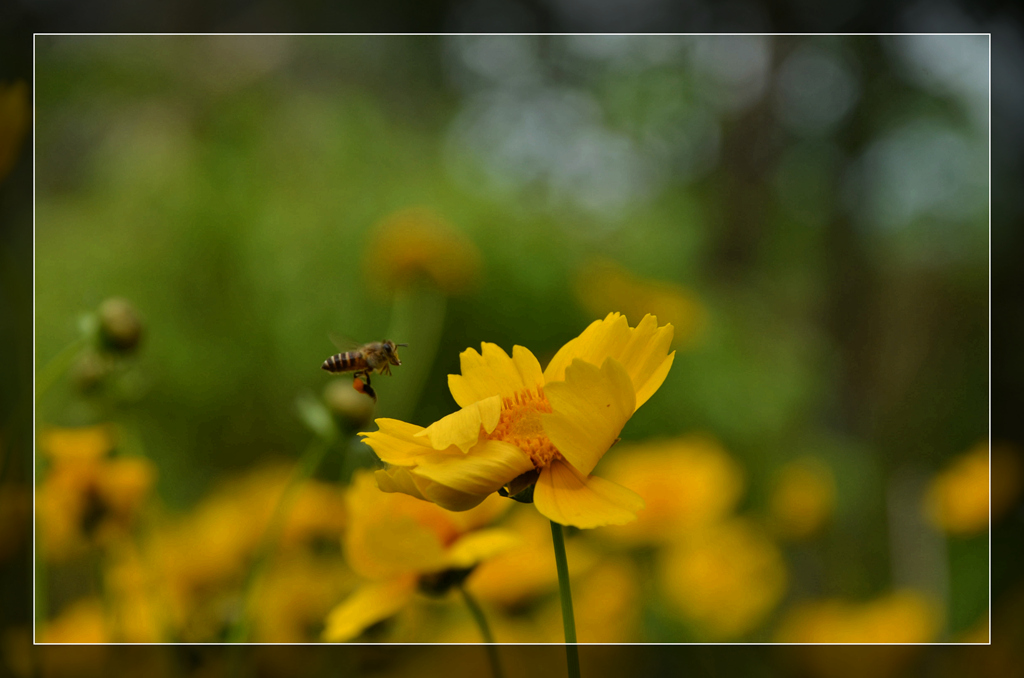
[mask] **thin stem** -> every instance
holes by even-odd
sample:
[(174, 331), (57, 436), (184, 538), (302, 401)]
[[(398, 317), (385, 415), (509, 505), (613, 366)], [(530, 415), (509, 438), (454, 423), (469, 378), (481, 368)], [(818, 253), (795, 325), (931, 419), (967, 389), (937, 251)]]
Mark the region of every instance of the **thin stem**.
[(271, 550), (278, 541), (286, 518), (297, 495), (297, 491), (305, 480), (309, 478), (320, 464), (330, 446), (330, 442), (316, 437), (308, 446), (287, 484), (275, 507), (257, 550), (254, 560), (243, 585), (241, 610), (238, 617), (229, 632), (227, 642), (236, 643), (246, 642), (248, 636), (250, 623), (249, 617), (252, 595), (256, 583), (262, 575), (268, 563)]
[(81, 350), (88, 342), (87, 337), (82, 336), (68, 344), (37, 372), (35, 388), (35, 398), (37, 403), (41, 401), (42, 397), (71, 366)]
[(551, 527), (558, 577), (564, 629), (568, 670), (569, 678), (580, 678), (580, 668), (575, 625), (563, 531), (562, 526), (551, 520)]
[(390, 389), (386, 400), (381, 398), (381, 415), (392, 418), (407, 419), (415, 408), (425, 385), (439, 348), (444, 328), (447, 300), (443, 293), (429, 286), (421, 285), (397, 292), (393, 301), (387, 338), (400, 343), (409, 343), (409, 348), (401, 349), (405, 358), (401, 367), (394, 369), (394, 388)]
[(503, 678), (503, 674), (497, 649), (495, 644), (488, 624), (482, 610), (463, 584), (459, 584), (459, 589), (469, 610), (481, 632), (487, 651), (489, 660), (494, 678)]

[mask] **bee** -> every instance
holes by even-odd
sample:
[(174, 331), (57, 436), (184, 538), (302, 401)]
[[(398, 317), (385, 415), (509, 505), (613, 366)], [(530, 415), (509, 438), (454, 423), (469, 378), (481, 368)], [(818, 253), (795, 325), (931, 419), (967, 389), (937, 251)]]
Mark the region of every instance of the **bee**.
[(365, 344), (356, 349), (336, 354), (325, 360), (322, 365), (323, 370), (337, 374), (351, 372), (355, 373), (353, 385), (354, 389), (369, 396), (376, 402), (377, 396), (371, 385), (370, 376), (374, 372), (391, 376), (391, 365), (401, 366), (401, 362), (398, 355), (397, 348), (407, 346), (407, 344), (397, 344), (390, 340), (385, 340), (381, 342), (373, 342)]

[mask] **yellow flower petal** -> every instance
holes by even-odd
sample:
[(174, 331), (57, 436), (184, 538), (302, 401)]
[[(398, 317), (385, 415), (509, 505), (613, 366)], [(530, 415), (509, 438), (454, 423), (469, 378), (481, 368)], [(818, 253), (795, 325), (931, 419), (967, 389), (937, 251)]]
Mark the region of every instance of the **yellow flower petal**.
[(419, 499), (434, 503), (450, 511), (465, 511), (478, 506), (487, 496), (459, 491), (416, 474), (408, 467), (395, 466), (384, 470), (378, 470), (375, 474), (379, 488), (382, 492), (407, 494)]
[(441, 419), (414, 435), (419, 438), (426, 437), (435, 450), (444, 450), (453, 445), (457, 446), (462, 452), (466, 452), (479, 441), (481, 425), (488, 434), (498, 425), (501, 409), (501, 397), (496, 395), (464, 407), (458, 411)]
[(416, 578), (409, 576), (366, 585), (357, 590), (328, 614), (323, 635), (324, 640), (330, 642), (345, 642), (353, 639), (374, 624), (394, 615), (411, 600), (416, 586)]
[(448, 375), (449, 387), (456, 402), (462, 407), (466, 407), (476, 402), (496, 395), (504, 397), (509, 397), (522, 390), (535, 388), (543, 383), (539, 363), (528, 349), (518, 346), (513, 349), (514, 358), (510, 358), (506, 352), (495, 344), (483, 342), (481, 354), (470, 348), (460, 354), (461, 375)]
[(449, 566), (453, 568), (467, 568), (520, 545), (522, 539), (515, 533), (506, 529), (495, 528), (477, 531), (466, 535), (458, 540), (451, 548), (448, 553), (449, 559)]
[(615, 441), (622, 428), (636, 409), (632, 382), (624, 367), (616, 359), (608, 358), (600, 368), (576, 358), (565, 371), (565, 380), (546, 385), (545, 392), (554, 412), (541, 416), (545, 432), (564, 458), (584, 475), (588, 475)]
[(494, 492), (518, 476), (534, 468), (529, 457), (517, 447), (509, 443), (495, 440), (487, 440), (474, 447), (466, 456), (444, 455), (431, 455), (409, 472), (414, 476), (418, 476), (463, 493), (485, 496)]
[(644, 317), (635, 329), (629, 327), (627, 319), (619, 313), (611, 313), (603, 320), (595, 321), (576, 338), (564, 345), (555, 355), (544, 372), (545, 381), (549, 383), (563, 380), (565, 371), (575, 358), (581, 359), (593, 365), (601, 365), (607, 357), (615, 358), (625, 367), (631, 378), (636, 394), (636, 408), (640, 407), (661, 385), (668, 373), (674, 358), (674, 353), (668, 354), (674, 331), (671, 323), (659, 328), (655, 317), (649, 314)]
[(425, 430), (421, 427), (394, 419), (381, 418), (376, 420), (379, 430), (374, 432), (363, 432), (359, 433), (365, 443), (370, 446), (381, 460), (393, 465), (407, 466), (415, 464), (418, 460), (419, 456), (432, 450), (429, 440), (415, 435)]
[(380, 490), (387, 493), (397, 493), (406, 494), (424, 501), (429, 501), (419, 490), (415, 480), (408, 467), (394, 466), (384, 470), (377, 470), (374, 474), (377, 485)]
[(557, 523), (583, 528), (591, 528), (607, 525), (619, 525), (635, 520), (637, 511), (644, 507), (643, 499), (634, 492), (622, 486), (595, 476), (586, 477), (568, 463), (556, 461), (542, 470), (534, 491), (534, 505), (541, 514)]
[(401, 494), (382, 494), (373, 487), (373, 479), (367, 475), (350, 492), (347, 502), (352, 521), (344, 537), (346, 559), (352, 570), (364, 577), (377, 580), (418, 572), (442, 569), (446, 560), (444, 535), (426, 525), (432, 517), (429, 511), (439, 512), (437, 508)]

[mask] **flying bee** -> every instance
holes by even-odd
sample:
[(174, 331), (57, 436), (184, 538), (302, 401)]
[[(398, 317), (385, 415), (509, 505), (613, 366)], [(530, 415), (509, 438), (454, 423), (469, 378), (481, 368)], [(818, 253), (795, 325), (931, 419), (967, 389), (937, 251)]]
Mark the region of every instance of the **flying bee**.
[(377, 396), (371, 386), (370, 375), (375, 372), (390, 375), (392, 365), (400, 366), (401, 362), (398, 355), (397, 348), (407, 346), (407, 344), (397, 344), (388, 339), (381, 342), (373, 342), (365, 344), (356, 349), (333, 355), (323, 362), (322, 369), (335, 374), (354, 372), (355, 376), (353, 384), (354, 389), (369, 396), (376, 402)]

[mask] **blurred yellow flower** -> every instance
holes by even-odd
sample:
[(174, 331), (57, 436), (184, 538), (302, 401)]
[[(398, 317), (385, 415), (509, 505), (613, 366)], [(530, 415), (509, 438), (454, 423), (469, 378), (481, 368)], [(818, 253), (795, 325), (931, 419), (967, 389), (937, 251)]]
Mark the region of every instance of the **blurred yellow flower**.
[(106, 457), (114, 444), (113, 431), (106, 425), (81, 429), (50, 430), (40, 435), (40, 449), (52, 462), (38, 489), (36, 503), (41, 543), (45, 557), (60, 560), (79, 553), (91, 543), (107, 544), (111, 540), (128, 533), (155, 480), (156, 470), (152, 463), (141, 457)]
[(428, 280), (447, 294), (458, 294), (470, 288), (478, 279), (481, 267), (481, 257), (475, 245), (446, 221), (426, 208), (409, 208), (394, 213), (378, 223), (366, 248), (364, 267), (367, 278), (372, 285), (382, 285), (389, 289), (404, 288), (414, 284), (421, 278)]
[(778, 472), (770, 498), (770, 513), (779, 536), (790, 539), (805, 539), (812, 536), (820, 530), (832, 516), (836, 499), (835, 479), (830, 468), (820, 460), (812, 457), (807, 457), (790, 462)]
[(694, 293), (675, 283), (639, 278), (614, 261), (602, 258), (595, 258), (586, 263), (575, 276), (574, 291), (585, 309), (596, 316), (618, 310), (628, 318), (639, 318), (650, 313), (675, 327), (674, 345), (682, 347), (692, 346), (698, 339), (707, 321), (707, 312)]
[[(952, 534), (967, 535), (981, 532), (987, 528), (989, 517), (989, 446), (987, 441), (982, 441), (952, 463), (932, 480), (925, 499), (927, 515), (936, 526)], [(992, 445), (991, 454), (992, 465), (991, 480), (991, 516), (996, 520), (1010, 508), (1021, 492), (1023, 476), (1021, 458), (1016, 450), (1007, 445)]]
[(30, 659), (31, 674), (56, 678), (85, 678), (111, 675), (108, 660), (112, 657), (106, 644), (114, 640), (110, 634), (103, 603), (99, 598), (91, 597), (78, 600), (64, 607), (56, 617), (38, 629), (36, 638), (39, 643), (81, 644), (76, 646), (50, 647), (33, 647)]
[(609, 478), (634, 489), (644, 498), (647, 507), (640, 513), (636, 522), (603, 530), (601, 536), (631, 544), (655, 544), (674, 540), (682, 534), (721, 521), (734, 510), (744, 490), (744, 474), (739, 464), (729, 456), (719, 443), (710, 437), (695, 435), (680, 438), (647, 442), (617, 448), (615, 454), (605, 462), (604, 472)]
[(42, 643), (106, 643), (111, 642), (106, 618), (102, 601), (98, 598), (85, 598), (72, 603), (59, 613), (54, 619), (43, 626), (38, 635), (38, 641)]
[(726, 522), (711, 526), (683, 538), (661, 556), (658, 572), (660, 587), (669, 603), (691, 622), (699, 634), (711, 640), (734, 639), (755, 629), (780, 600), (787, 586), (787, 573), (782, 554), (761, 528), (746, 518), (733, 518)]
[[(541, 597), (558, 592), (558, 581), (549, 522), (537, 512), (516, 504), (506, 526), (521, 539), (518, 545), (482, 563), (475, 569), (466, 582), (467, 589), (483, 603), (491, 603), (510, 613), (519, 612)], [(595, 556), (579, 539), (568, 539), (566, 545), (570, 577), (574, 581), (594, 564)]]
[(645, 502), (632, 490), (590, 474), (634, 412), (661, 387), (675, 356), (668, 352), (673, 330), (671, 324), (659, 328), (655, 316), (647, 315), (634, 330), (621, 314), (613, 313), (591, 324), (582, 334), (561, 347), (543, 372), (531, 351), (516, 345), (511, 358), (497, 345), (483, 342), (481, 354), (470, 348), (461, 354), (461, 375), (449, 375), (449, 388), (461, 409), (426, 428), (391, 419), (377, 419), (379, 431), (360, 434), (390, 468), (376, 473), (379, 487), (386, 492), (402, 492), (458, 512), (472, 507), (503, 487), (512, 495), (533, 486), (533, 502), (542, 515), (559, 524), (587, 528), (633, 521)]
[(11, 170), (17, 160), (22, 141), (29, 128), (31, 117), (31, 111), (28, 86), (25, 82), (20, 80), (10, 84), (0, 83), (0, 182), (4, 179)]
[(833, 645), (843, 643), (926, 643), (935, 641), (941, 622), (939, 607), (934, 600), (909, 589), (890, 593), (872, 601), (858, 603), (834, 599), (800, 603), (785, 613), (777, 628), (774, 641), (790, 643), (822, 643), (788, 648), (794, 662), (800, 665), (806, 674), (823, 678), (858, 678), (865, 676), (888, 678), (903, 675), (909, 663), (923, 647), (911, 645), (877, 645), (870, 647), (859, 645)]
[(260, 581), (254, 593), (253, 621), (254, 627), (254, 642), (293, 643), (317, 642), (322, 631), (323, 621), (335, 601), (353, 589), (356, 580), (339, 559), (317, 558), (300, 551), (275, 559), (272, 566)]
[[(244, 575), (268, 528), (272, 516), (293, 473), (292, 465), (274, 463), (223, 483), (188, 514), (156, 529), (147, 542), (147, 559), (155, 569), (169, 625), (189, 641), (214, 641), (229, 622)], [(308, 479), (297, 490), (291, 507), (283, 517), (279, 542), (273, 547), (276, 555), (286, 554), (312, 542), (340, 540), (346, 519), (341, 491), (325, 483)]]
[(142, 553), (132, 544), (121, 544), (107, 555), (104, 577), (104, 589), (106, 607), (110, 620), (112, 642), (147, 643), (164, 642), (168, 620), (158, 592), (164, 583), (156, 578), (154, 570), (144, 561)]
[(355, 475), (347, 497), (349, 524), (344, 537), (344, 548), (347, 562), (354, 572), (368, 580), (328, 614), (323, 636), (326, 641), (341, 642), (353, 639), (369, 627), (397, 613), (411, 601), (418, 586), (425, 589), (443, 591), (448, 575), (457, 579), (478, 563), (516, 545), (518, 538), (510, 531), (495, 528), (480, 529), (492, 522), (509, 507), (496, 496), (463, 513), (452, 513), (432, 504), (419, 501), (401, 494), (384, 494), (376, 488), (372, 474), (363, 472)]
[(781, 622), (776, 633), (776, 639), (780, 642), (818, 643), (924, 643), (933, 641), (941, 625), (941, 616), (937, 603), (925, 595), (912, 590), (900, 590), (869, 602), (857, 603), (834, 599), (802, 603), (787, 612)]
[[(641, 576), (635, 564), (627, 558), (618, 557), (604, 560), (585, 575), (573, 581), (572, 590), (578, 641), (586, 643), (626, 643), (639, 641), (641, 609)], [(560, 604), (554, 599), (546, 610), (545, 623), (545, 641), (550, 642), (562, 638), (563, 626)]]

